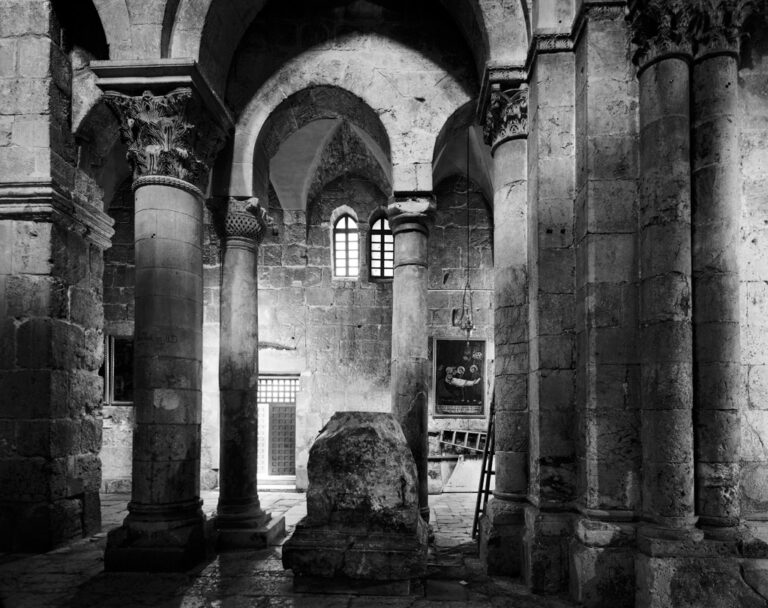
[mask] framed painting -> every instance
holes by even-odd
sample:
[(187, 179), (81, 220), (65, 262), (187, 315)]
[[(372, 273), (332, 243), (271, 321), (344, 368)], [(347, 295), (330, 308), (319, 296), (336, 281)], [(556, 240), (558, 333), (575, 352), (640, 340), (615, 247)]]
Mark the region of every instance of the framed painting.
[(433, 352), (434, 371), (433, 369), (435, 403), (434, 415), (439, 416), (483, 416), (485, 411), (486, 389), (487, 384), (486, 373), (486, 340), (446, 339), (435, 338)]

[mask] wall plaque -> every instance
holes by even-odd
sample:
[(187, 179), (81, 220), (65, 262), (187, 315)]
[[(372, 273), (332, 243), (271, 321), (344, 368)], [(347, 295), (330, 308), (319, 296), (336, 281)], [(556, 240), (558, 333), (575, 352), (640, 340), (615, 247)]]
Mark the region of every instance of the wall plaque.
[(486, 344), (484, 340), (449, 339), (435, 339), (433, 352), (434, 374), (435, 416), (484, 416), (486, 389)]

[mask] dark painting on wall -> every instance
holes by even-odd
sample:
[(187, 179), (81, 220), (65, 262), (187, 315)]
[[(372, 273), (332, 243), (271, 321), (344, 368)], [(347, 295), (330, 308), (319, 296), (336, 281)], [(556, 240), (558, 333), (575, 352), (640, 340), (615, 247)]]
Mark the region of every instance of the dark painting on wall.
[(433, 351), (434, 373), (435, 416), (483, 416), (485, 403), (486, 371), (486, 345), (484, 340), (449, 339), (439, 339), (435, 338)]

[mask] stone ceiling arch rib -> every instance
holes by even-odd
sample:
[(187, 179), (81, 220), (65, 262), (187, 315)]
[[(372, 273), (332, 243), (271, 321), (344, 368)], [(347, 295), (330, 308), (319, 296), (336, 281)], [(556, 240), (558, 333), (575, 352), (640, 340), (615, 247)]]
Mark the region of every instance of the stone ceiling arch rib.
[[(219, 93), (223, 93), (230, 64), (243, 35), (268, 0), (168, 0), (179, 2), (176, 17), (172, 24), (165, 22), (162, 37), (170, 41), (164, 56), (179, 58), (185, 57), (197, 60), (203, 73)], [(527, 0), (439, 0), (461, 29), (473, 53), (479, 76), (487, 64), (524, 65), (528, 46)], [(509, 11), (520, 15), (518, 19), (509, 19)]]
[(110, 49), (110, 60), (134, 59), (131, 20), (126, 0), (92, 0), (99, 15)]
[(270, 115), (286, 99), (304, 89), (319, 86), (330, 86), (344, 89), (360, 99), (377, 113), (391, 143), (393, 175), (392, 184), (395, 191), (431, 190), (432, 159), (436, 137), (447, 118), (471, 99), (463, 84), (447, 76), (441, 66), (430, 63), (415, 50), (385, 38), (381, 43), (390, 49), (390, 55), (397, 58), (397, 68), (404, 73), (420, 75), (418, 81), (404, 84), (409, 89), (398, 88), (365, 53), (345, 53), (345, 61), (324, 53), (305, 53), (288, 62), (267, 80), (242, 111), (235, 132), (235, 149), (230, 186), (233, 195), (258, 193), (266, 184), (253, 183), (254, 161), (258, 156), (257, 141)]

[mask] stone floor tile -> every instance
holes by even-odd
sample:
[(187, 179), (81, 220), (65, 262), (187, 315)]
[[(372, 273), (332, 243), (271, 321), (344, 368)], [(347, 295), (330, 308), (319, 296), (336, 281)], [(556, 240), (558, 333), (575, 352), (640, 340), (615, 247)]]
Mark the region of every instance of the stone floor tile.
[[(430, 497), (435, 543), (429, 550), (429, 578), (415, 583), (409, 597), (301, 594), (292, 592), (292, 573), (282, 570), (280, 546), (257, 551), (232, 551), (212, 556), (210, 561), (187, 573), (152, 574), (103, 572), (103, 551), (107, 534), (101, 533), (44, 555), (0, 555), (0, 608), (369, 608), (569, 608), (573, 605), (557, 598), (532, 596), (520, 583), (501, 577), (488, 577), (476, 554), (477, 548), (470, 536), (471, 530), (467, 523), (474, 514), (474, 497), (456, 493)], [(262, 503), (280, 505), (291, 528), (306, 513), (305, 494), (271, 493)], [(128, 495), (107, 495), (102, 498), (104, 530), (120, 525), (126, 514)], [(215, 509), (217, 495), (208, 491), (203, 497), (207, 509)]]

